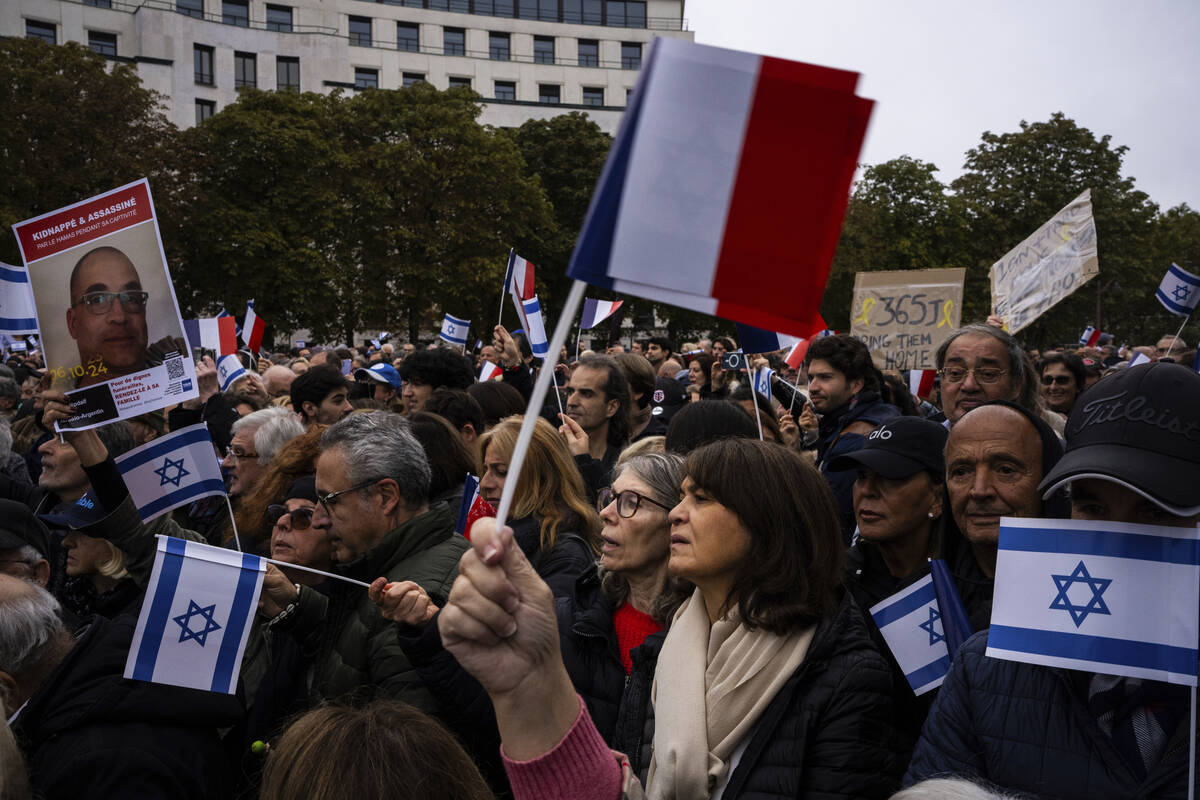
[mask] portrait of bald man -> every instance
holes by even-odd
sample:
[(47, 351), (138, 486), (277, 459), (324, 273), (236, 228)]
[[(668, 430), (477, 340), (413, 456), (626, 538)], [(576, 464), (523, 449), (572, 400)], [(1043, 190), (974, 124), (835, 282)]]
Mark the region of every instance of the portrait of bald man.
[(89, 251), (79, 259), (72, 271), (69, 285), (71, 304), (66, 313), (68, 331), (77, 344), (80, 362), (86, 370), (76, 386), (83, 387), (148, 368), (148, 335), (146, 313), (148, 294), (143, 288), (135, 265), (121, 250), (108, 246), (100, 246)]

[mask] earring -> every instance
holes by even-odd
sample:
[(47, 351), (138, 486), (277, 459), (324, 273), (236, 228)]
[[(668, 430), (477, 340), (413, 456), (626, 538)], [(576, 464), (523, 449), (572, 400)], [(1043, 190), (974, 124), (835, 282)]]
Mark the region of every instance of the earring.
[(935, 515), (933, 511), (929, 511), (928, 514), (928, 518), (932, 519), (936, 516)]

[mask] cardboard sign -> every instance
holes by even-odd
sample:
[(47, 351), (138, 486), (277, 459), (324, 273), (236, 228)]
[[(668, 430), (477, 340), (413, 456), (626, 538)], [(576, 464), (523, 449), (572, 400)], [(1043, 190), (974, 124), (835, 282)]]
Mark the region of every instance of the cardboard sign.
[(877, 367), (881, 369), (913, 370), (934, 369), (936, 349), (960, 324), (965, 268), (944, 269), (868, 272), (857, 272), (851, 314), (851, 335), (865, 343), (871, 351)]
[(52, 378), (52, 389), (66, 391), (76, 415), (56, 425), (58, 429), (85, 429), (149, 412), (198, 396), (194, 365), (188, 354), (176, 298), (164, 255), (148, 183), (144, 179), (13, 226), (31, 286), (47, 372)]
[(1098, 274), (1097, 237), (1088, 188), (1029, 237), (993, 265), (990, 271), (993, 312), (1005, 321), (1005, 329), (1014, 334), (1025, 328), (1048, 310)]

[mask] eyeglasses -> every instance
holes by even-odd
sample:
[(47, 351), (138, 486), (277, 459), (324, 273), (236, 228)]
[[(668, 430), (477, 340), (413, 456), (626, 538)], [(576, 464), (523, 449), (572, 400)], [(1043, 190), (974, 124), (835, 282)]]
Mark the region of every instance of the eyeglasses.
[(605, 487), (598, 492), (597, 509), (601, 510), (605, 508), (615, 500), (617, 504), (617, 515), (622, 518), (632, 518), (637, 511), (641, 502), (645, 501), (668, 511), (671, 507), (631, 490), (627, 490), (617, 493), (610, 487)]
[(302, 507), (289, 511), (285, 505), (272, 504), (267, 507), (267, 524), (273, 526), (285, 515), (290, 515), (290, 525), (295, 530), (304, 530), (310, 527), (314, 513), (314, 507)]
[(1042, 385), (1047, 386), (1055, 385), (1066, 386), (1072, 383), (1074, 379), (1071, 375), (1043, 375), (1041, 378)]
[(323, 495), (319, 493), (317, 495), (318, 502), (324, 507), (327, 513), (332, 513), (334, 507), (336, 506), (338, 498), (342, 495), (365, 488), (379, 482), (383, 478), (375, 478), (345, 489)]
[(98, 291), (98, 292), (85, 293), (75, 305), (83, 305), (91, 314), (98, 315), (106, 314), (111, 310), (114, 300), (120, 299), (122, 309), (127, 313), (136, 314), (144, 314), (148, 297), (148, 293), (144, 291), (133, 291), (111, 292)]
[(939, 374), (944, 382), (950, 384), (956, 384), (965, 380), (968, 374), (973, 374), (977, 382), (981, 384), (993, 384), (997, 382), (1006, 374), (1008, 370), (991, 367), (964, 368), (955, 366), (942, 369)]
[(249, 460), (256, 459), (260, 456), (258, 454), (249, 452), (239, 447), (231, 446), (228, 451), (228, 455), (231, 456), (237, 460)]

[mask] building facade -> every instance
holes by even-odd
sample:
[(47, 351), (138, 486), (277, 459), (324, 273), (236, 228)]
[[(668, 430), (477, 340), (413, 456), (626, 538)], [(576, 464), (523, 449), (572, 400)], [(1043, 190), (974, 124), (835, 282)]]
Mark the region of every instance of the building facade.
[(547, 118), (571, 110), (583, 110), (607, 132), (614, 134), (653, 36), (693, 37), (683, 17), (684, 0), (281, 0), (277, 3), (260, 0), (6, 0), (0, 9), (0, 35), (38, 37), (52, 43), (76, 41), (112, 59), (133, 62), (145, 86), (167, 97), (167, 117), (180, 128), (196, 124), (234, 101), (241, 87), (324, 92), (399, 88), (424, 80), (441, 89), (465, 85), (483, 96), (482, 123), (511, 128), (533, 118)]

